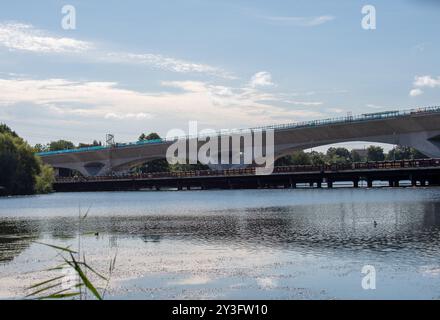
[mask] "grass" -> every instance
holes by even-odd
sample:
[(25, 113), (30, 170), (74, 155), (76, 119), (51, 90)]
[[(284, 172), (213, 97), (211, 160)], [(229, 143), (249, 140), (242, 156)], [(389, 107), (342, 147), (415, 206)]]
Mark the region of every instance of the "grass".
[[(72, 250), (70, 245), (66, 247), (40, 242), (34, 242), (53, 249), (58, 252), (57, 256), (61, 258), (61, 263), (54, 267), (43, 270), (47, 272), (59, 271), (64, 273), (63, 275), (56, 276), (30, 286), (26, 289), (31, 292), (24, 297), (27, 298), (40, 300), (51, 299), (79, 299), (81, 300), (88, 299), (89, 295), (95, 299), (99, 300), (103, 300), (107, 292), (110, 282), (111, 277), (115, 269), (117, 253), (110, 261), (108, 271), (108, 275), (104, 276), (98, 272), (91, 266), (87, 263), (85, 253), (81, 253), (81, 243), (82, 231), (81, 222), (87, 218), (91, 207), (89, 207), (84, 215), (81, 215), (81, 208), (79, 208), (78, 241), (78, 250)], [(105, 281), (105, 287), (101, 290), (94, 284), (88, 275), (89, 271), (95, 277)], [(72, 282), (71, 275), (75, 275), (76, 281)], [(65, 272), (70, 270), (71, 274), (65, 274)]]

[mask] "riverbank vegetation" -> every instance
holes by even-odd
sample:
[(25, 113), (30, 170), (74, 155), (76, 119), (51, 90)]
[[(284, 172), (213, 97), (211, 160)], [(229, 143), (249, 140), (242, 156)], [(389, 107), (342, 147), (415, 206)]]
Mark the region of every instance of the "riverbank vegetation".
[(17, 135), (14, 131), (4, 124), (0, 124), (0, 195), (20, 195), (51, 192), (54, 179), (54, 173), (51, 167), (42, 163), (41, 159), (34, 155), (35, 151), (27, 142)]

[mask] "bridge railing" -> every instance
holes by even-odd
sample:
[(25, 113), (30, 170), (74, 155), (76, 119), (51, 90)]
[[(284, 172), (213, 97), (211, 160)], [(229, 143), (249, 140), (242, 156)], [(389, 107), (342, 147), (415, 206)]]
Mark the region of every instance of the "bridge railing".
[[(440, 159), (419, 159), (415, 160), (402, 160), (392, 161), (370, 162), (362, 162), (346, 164), (303, 165), (287, 166), (274, 167), (273, 174), (300, 173), (306, 173), (333, 172), (357, 170), (377, 170), (413, 168), (417, 168), (440, 167)], [(91, 177), (57, 177), (56, 181), (61, 183), (64, 182), (93, 182), (113, 180), (141, 180), (148, 179), (175, 178), (221, 176), (251, 176), (256, 174), (255, 167), (247, 167), (249, 168), (218, 170), (202, 170), (186, 171), (168, 172), (146, 173), (132, 174), (114, 175)]]
[(180, 137), (176, 137), (165, 139), (143, 140), (135, 142), (125, 143), (117, 143), (113, 146), (96, 146), (74, 149), (51, 151), (36, 153), (40, 156), (44, 156), (68, 153), (95, 151), (105, 149), (130, 147), (147, 144), (155, 144), (175, 141), (181, 139), (185, 139), (206, 138), (210, 136), (221, 136), (235, 134), (243, 134), (250, 131), (281, 130), (314, 127), (327, 125), (377, 120), (387, 119), (426, 113), (433, 113), (440, 112), (440, 106), (432, 106), (430, 107), (424, 107), (406, 110), (397, 110), (357, 115), (324, 119), (284, 124), (278, 124), (266, 126), (256, 127), (245, 129), (234, 129), (217, 131), (210, 135), (191, 135)]

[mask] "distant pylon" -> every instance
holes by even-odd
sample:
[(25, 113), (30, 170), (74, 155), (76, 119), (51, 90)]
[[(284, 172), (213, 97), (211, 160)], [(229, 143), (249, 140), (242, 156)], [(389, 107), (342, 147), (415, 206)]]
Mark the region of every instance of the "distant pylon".
[(114, 146), (115, 144), (114, 138), (114, 134), (106, 134), (106, 145), (109, 146)]

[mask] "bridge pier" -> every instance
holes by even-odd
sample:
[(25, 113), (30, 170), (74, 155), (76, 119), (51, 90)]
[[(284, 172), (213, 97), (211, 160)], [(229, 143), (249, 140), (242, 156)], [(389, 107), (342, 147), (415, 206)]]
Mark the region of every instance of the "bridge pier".
[(389, 180), (389, 187), (394, 187), (398, 186), (398, 182), (395, 180), (391, 180), (393, 179)]

